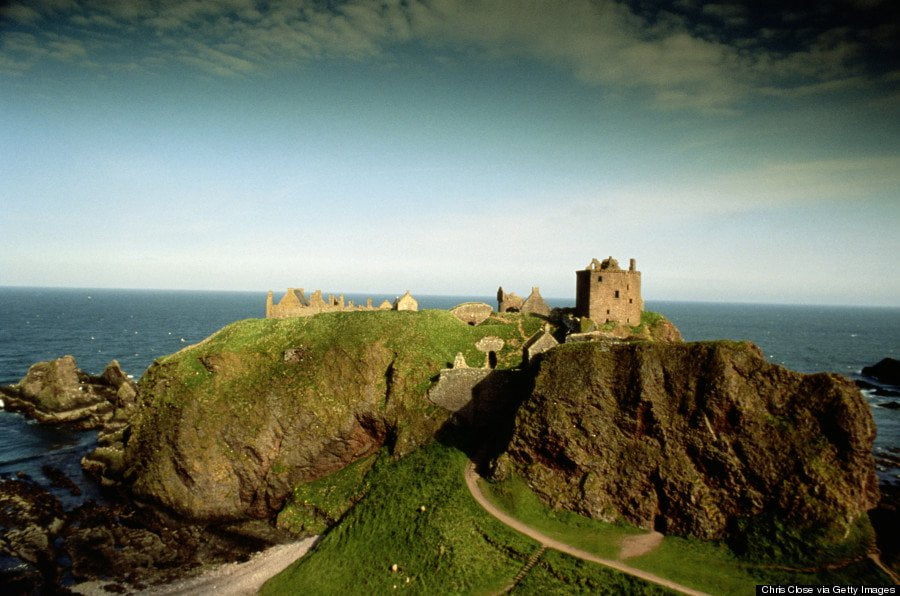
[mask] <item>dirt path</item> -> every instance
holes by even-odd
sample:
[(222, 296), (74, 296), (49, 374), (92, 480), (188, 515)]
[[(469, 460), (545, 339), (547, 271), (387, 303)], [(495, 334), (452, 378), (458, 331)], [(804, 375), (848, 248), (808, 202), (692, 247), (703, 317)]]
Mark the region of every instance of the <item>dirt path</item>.
[(895, 584), (900, 584), (900, 577), (896, 574), (881, 561), (880, 556), (877, 552), (872, 552), (867, 555), (886, 575), (888, 575)]
[[(257, 594), (263, 583), (284, 569), (307, 552), (318, 537), (311, 537), (299, 542), (274, 546), (253, 556), (249, 561), (242, 563), (231, 563), (219, 566), (198, 576), (185, 579), (169, 584), (153, 587), (137, 593), (146, 595), (161, 596), (190, 595), (242, 596)], [(111, 595), (101, 587), (110, 582), (91, 582), (72, 587), (76, 593), (91, 595)]]
[(600, 558), (593, 554), (558, 541), (543, 534), (501, 511), (486, 499), (477, 485), (477, 476), (474, 465), (471, 461), (467, 466), (465, 472), (465, 480), (469, 491), (482, 508), (507, 526), (537, 541), (545, 546), (581, 559), (593, 562), (678, 592), (695, 596), (707, 596), (703, 593), (647, 572), (637, 569), (615, 560)]

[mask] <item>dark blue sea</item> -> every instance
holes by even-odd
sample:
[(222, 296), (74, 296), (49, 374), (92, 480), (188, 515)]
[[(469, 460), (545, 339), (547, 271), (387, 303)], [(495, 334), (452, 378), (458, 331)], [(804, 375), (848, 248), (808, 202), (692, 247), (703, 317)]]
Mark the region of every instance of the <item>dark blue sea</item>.
[[(84, 371), (97, 375), (113, 357), (137, 379), (154, 359), (202, 339), (232, 321), (264, 316), (265, 292), (220, 292), (72, 289), (0, 288), (0, 384), (16, 383), (33, 363), (71, 353)], [(900, 308), (889, 308), (660, 302), (648, 301), (647, 309), (663, 313), (678, 326), (686, 340), (747, 339), (757, 343), (771, 361), (802, 372), (832, 371), (858, 380), (861, 368), (889, 356), (900, 360)], [(60, 490), (55, 491), (69, 506), (98, 495), (82, 477), (78, 460), (95, 442), (95, 432), (79, 432), (35, 425), (17, 414), (0, 411), (0, 477), (22, 472), (45, 484), (41, 469), (46, 463), (61, 469), (77, 480), (86, 492), (78, 499)], [(878, 396), (866, 391), (879, 432), (876, 442), (876, 454), (900, 456), (900, 410), (882, 407), (900, 401), (900, 397)], [(421, 308), (449, 308), (462, 301), (477, 300), (494, 304), (492, 296), (417, 296)], [(900, 482), (900, 467), (883, 465), (879, 473), (883, 481)], [(376, 304), (395, 295), (348, 295), (344, 297), (361, 304), (370, 296)], [(547, 300), (553, 306), (573, 306), (572, 300)]]

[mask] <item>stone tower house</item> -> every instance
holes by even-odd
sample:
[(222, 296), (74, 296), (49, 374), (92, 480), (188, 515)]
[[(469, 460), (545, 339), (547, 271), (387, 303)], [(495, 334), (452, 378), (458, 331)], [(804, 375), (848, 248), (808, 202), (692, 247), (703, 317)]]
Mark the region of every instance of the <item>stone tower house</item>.
[(636, 260), (631, 258), (628, 271), (620, 269), (617, 261), (610, 256), (601, 262), (595, 259), (583, 270), (576, 271), (576, 314), (581, 317), (587, 317), (599, 324), (612, 321), (635, 325), (640, 323), (643, 306), (641, 295), (641, 274), (636, 269)]

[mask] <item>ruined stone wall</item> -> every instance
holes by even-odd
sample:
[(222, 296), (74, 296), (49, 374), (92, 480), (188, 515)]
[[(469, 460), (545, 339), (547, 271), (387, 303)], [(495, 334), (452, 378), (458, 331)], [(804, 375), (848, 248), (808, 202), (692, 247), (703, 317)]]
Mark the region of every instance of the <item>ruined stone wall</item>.
[(492, 307), (489, 304), (481, 302), (466, 302), (458, 305), (451, 309), (450, 313), (463, 322), (473, 326), (478, 325), (490, 317), (493, 311)]
[(345, 304), (344, 296), (329, 295), (327, 299), (323, 298), (321, 290), (317, 290), (307, 299), (302, 288), (298, 289), (290, 288), (277, 304), (273, 302), (272, 291), (268, 293), (266, 305), (266, 318), (286, 318), (312, 316), (320, 313), (368, 310), (383, 310), (392, 308), (390, 304), (386, 302), (377, 308), (372, 305), (372, 300), (368, 299), (366, 305), (354, 305), (353, 301), (349, 301)]
[(627, 271), (616, 268), (592, 268), (576, 271), (577, 280), (576, 291), (576, 315), (586, 317), (599, 324), (612, 321), (636, 325), (640, 323), (643, 306), (641, 295), (641, 273), (633, 269), (634, 264), (632, 259), (632, 267)]
[(498, 312), (520, 312), (524, 302), (522, 298), (513, 292), (507, 293), (500, 287), (497, 294), (498, 308)]

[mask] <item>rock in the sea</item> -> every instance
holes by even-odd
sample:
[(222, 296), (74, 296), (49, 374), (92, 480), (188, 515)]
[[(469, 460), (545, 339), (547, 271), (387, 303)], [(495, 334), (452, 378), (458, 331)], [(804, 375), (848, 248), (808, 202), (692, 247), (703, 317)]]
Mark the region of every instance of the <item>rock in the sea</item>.
[(520, 407), (507, 458), (499, 468), (512, 465), (549, 504), (602, 520), (622, 520), (664, 532), (710, 539), (737, 539), (759, 527), (775, 533), (789, 528), (799, 536), (835, 542), (870, 531), (865, 512), (877, 504), (879, 495), (872, 454), (875, 426), (865, 400), (851, 381), (834, 374), (803, 375), (767, 362), (757, 347), (748, 343), (714, 342), (683, 344), (625, 344), (606, 347), (591, 343), (568, 344), (547, 353), (540, 367), (532, 397)]
[(7, 410), (20, 412), (42, 423), (53, 424), (68, 424), (80, 428), (98, 428), (111, 416), (117, 405), (135, 401), (135, 383), (129, 380), (114, 359), (100, 377), (91, 376), (78, 368), (74, 357), (68, 355), (50, 361), (36, 363), (30, 367), (25, 376), (15, 385), (0, 387)]
[(90, 501), (66, 513), (58, 500), (34, 482), (22, 480), (0, 480), (0, 585), (2, 594), (70, 594), (63, 584), (64, 580), (122, 582), (131, 584), (130, 592), (146, 583), (169, 582), (202, 565), (245, 559), (249, 554), (285, 537), (274, 531), (266, 535), (232, 526), (212, 528), (188, 523), (164, 512), (145, 507), (136, 508), (130, 501), (99, 504)]
[(892, 358), (885, 358), (874, 365), (865, 367), (861, 370), (862, 374), (875, 379), (883, 383), (894, 385), (900, 385), (900, 361)]

